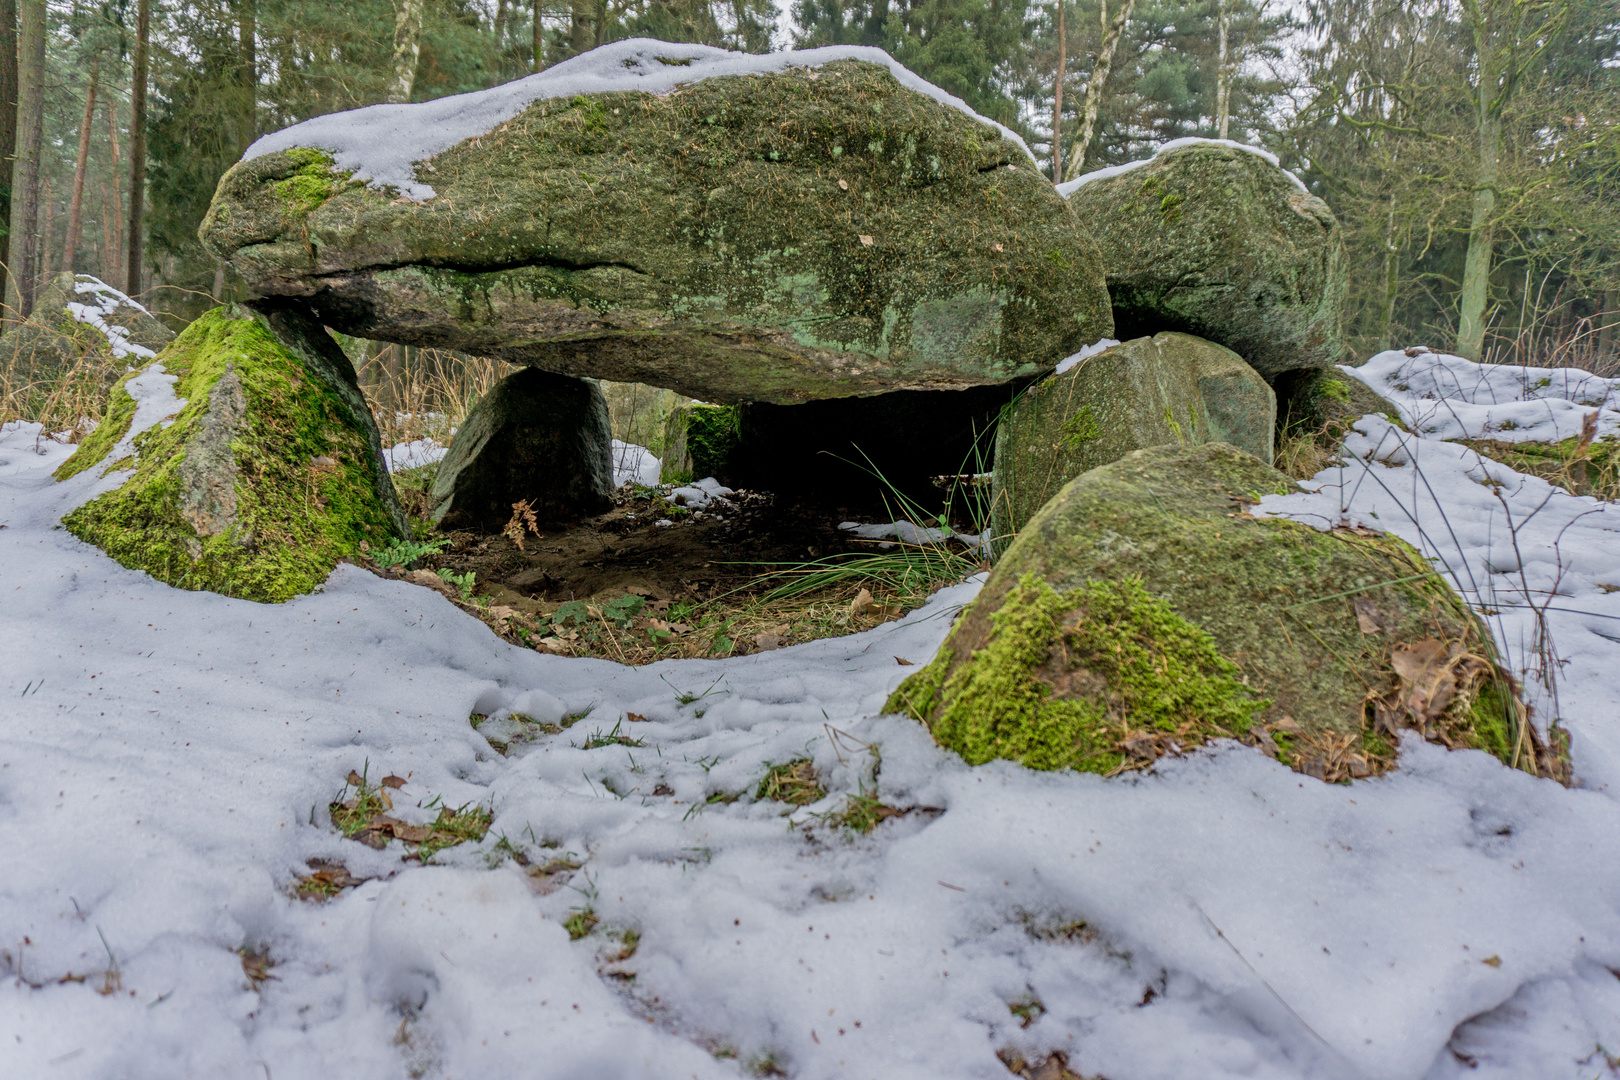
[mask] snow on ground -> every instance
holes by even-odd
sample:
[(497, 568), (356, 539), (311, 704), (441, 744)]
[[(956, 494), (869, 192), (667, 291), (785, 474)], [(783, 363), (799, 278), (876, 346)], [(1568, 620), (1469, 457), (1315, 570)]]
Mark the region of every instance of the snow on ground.
[[(1280, 168), (1280, 162), (1275, 154), (1260, 147), (1228, 139), (1197, 137), (1184, 137), (1170, 140), (1156, 146), (1153, 153), (1145, 158), (1088, 172), (1072, 180), (1055, 185), (1059, 193), (1067, 198), (1082, 187), (1090, 183), (1127, 173), (1143, 166), (1160, 154), (1183, 147), (1197, 145), (1214, 145), (1247, 152), (1266, 160), (1270, 164)], [(1291, 171), (1283, 170), (1295, 188), (1302, 193), (1309, 191), (1302, 181)]]
[(648, 487), (655, 486), (660, 482), (662, 462), (645, 447), (612, 439), (613, 481), (616, 488), (630, 482)]
[(393, 473), (418, 468), (439, 462), (448, 451), (448, 447), (432, 438), (424, 438), (407, 442), (399, 443), (384, 451), (388, 472)]
[[(1501, 612), (1491, 621), (1517, 665), (1532, 667), (1530, 617), (1511, 603), (1558, 583), (1548, 620), (1562, 665), (1558, 700), (1584, 787), (1567, 791), (1476, 754), (1407, 743), (1398, 773), (1346, 786), (1324, 786), (1236, 745), (1161, 764), (1154, 774), (1117, 779), (962, 764), (908, 720), (879, 715), (887, 692), (933, 652), (977, 582), (946, 590), (904, 620), (861, 633), (726, 661), (676, 661), (634, 669), (513, 648), (432, 591), (341, 566), (322, 592), (275, 607), (172, 589), (120, 567), (55, 526), (63, 511), (108, 481), (48, 477), (68, 451), (21, 424), (0, 431), (0, 781), (0, 1075), (79, 1078), (738, 1077), (767, 1058), (799, 1078), (1006, 1078), (995, 1050), (1065, 1051), (1077, 1072), (1123, 1080), (1202, 1078), (1585, 1078), (1613, 1074), (1603, 1054), (1620, 1048), (1620, 824), (1614, 791), (1619, 617), (1609, 509), (1367, 418), (1345, 464), (1261, 508), (1322, 524), (1345, 516), (1423, 543)], [(324, 812), (350, 769), (407, 777), (395, 814), (426, 822), (437, 805), (492, 804), (491, 836), (422, 868), (336, 836)], [(812, 756), (829, 798), (795, 812), (751, 797), (768, 763)], [(466, 718), (517, 710), (546, 722), (589, 708), (587, 719), (500, 756)], [(918, 809), (857, 839), (815, 821), (873, 786), (887, 804)], [(288, 895), (310, 858), (339, 858), (368, 882), (320, 906)], [(541, 896), (493, 846), (501, 836), (536, 862), (567, 852), (585, 864), (566, 887)], [(625, 961), (603, 932), (570, 943), (562, 921), (587, 905), (606, 929), (637, 929), (640, 949)], [(274, 977), (251, 989), (237, 950), (268, 952)], [(583, 749), (587, 735), (618, 726), (643, 745)], [(1008, 1009), (1036, 999), (1027, 1027)]]
[(915, 75), (879, 48), (860, 46), (839, 46), (751, 55), (698, 44), (679, 44), (634, 37), (598, 47), (538, 73), (493, 88), (417, 103), (375, 105), (307, 120), (258, 139), (245, 151), (244, 160), (296, 147), (316, 147), (332, 153), (335, 166), (378, 188), (392, 186), (416, 202), (435, 198), (434, 188), (418, 179), (415, 166), (466, 139), (488, 133), (539, 100), (595, 93), (635, 91), (663, 95), (708, 78), (773, 73), (793, 68), (814, 68), (842, 60), (856, 60), (886, 66), (902, 86), (923, 94), (994, 129), (1034, 159), (1021, 137), (1006, 127), (973, 111), (965, 102)]

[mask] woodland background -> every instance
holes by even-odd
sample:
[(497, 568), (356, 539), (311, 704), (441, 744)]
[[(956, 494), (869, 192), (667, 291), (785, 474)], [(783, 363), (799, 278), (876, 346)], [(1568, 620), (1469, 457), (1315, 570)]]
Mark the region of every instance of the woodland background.
[(1344, 225), (1351, 258), (1350, 348), (1357, 355), (1418, 342), (1489, 360), (1620, 368), (1620, 0), (1199, 0), (797, 0), (785, 11), (766, 0), (158, 0), (0, 0), (0, 209), (8, 315), (27, 316), (42, 282), (63, 269), (94, 274), (183, 321), (242, 288), (198, 243), (195, 233), (221, 175), (257, 136), (313, 116), (383, 101), (421, 100), (478, 89), (529, 74), (608, 41), (642, 35), (752, 51), (833, 44), (870, 44), (1022, 134), (1055, 179), (1146, 156), (1155, 144), (1181, 136), (1224, 136), (1266, 146), (1334, 208)]

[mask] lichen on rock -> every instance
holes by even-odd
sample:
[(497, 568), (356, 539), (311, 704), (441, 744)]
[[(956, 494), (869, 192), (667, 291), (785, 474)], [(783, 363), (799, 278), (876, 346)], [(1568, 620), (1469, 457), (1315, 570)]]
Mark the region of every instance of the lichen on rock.
[(1230, 348), (1269, 381), (1291, 370), (1328, 367), (1342, 360), (1341, 322), (1348, 281), (1348, 261), (1339, 225), (1325, 202), (1301, 191), (1287, 173), (1255, 153), (1208, 143), (1168, 149), (1138, 168), (1093, 180), (1074, 190), (1069, 200), (1100, 246), (1119, 337), (1171, 329), (1195, 334)]
[[(1254, 516), (1247, 510), (1265, 494), (1292, 489), (1288, 477), (1224, 443), (1142, 449), (1074, 479), (1035, 516), (1002, 558), (931, 664), (901, 685), (888, 706), (925, 721), (944, 744), (974, 761), (985, 755), (1015, 757), (1034, 767), (1118, 768), (1194, 747), (1221, 734), (1239, 736), (1299, 770), (1331, 781), (1371, 775), (1393, 766), (1398, 741), (1407, 730), (1449, 747), (1482, 749), (1537, 775), (1565, 777), (1560, 745), (1547, 745), (1525, 715), (1510, 676), (1497, 665), (1484, 627), (1418, 553), (1395, 537), (1361, 530), (1319, 530), (1295, 521)], [(1127, 657), (1120, 633), (1142, 644), (1148, 671), (1165, 675), (1172, 690), (1203, 680), (1171, 733), (1164, 728), (1163, 693), (1132, 693), (1133, 668), (1094, 661), (1076, 642), (1076, 629), (1093, 624), (1105, 656)], [(1111, 721), (1097, 721), (1098, 702)]]
[[(136, 459), (133, 474), (121, 485), (66, 515), (64, 525), (76, 536), (99, 547), (124, 565), (180, 588), (208, 590), (246, 599), (277, 603), (318, 587), (340, 559), (359, 553), (362, 542), (383, 543), (400, 532), (402, 520), (381, 464), (375, 428), (368, 413), (356, 416), (357, 387), (339, 387), (341, 351), (327, 338), (328, 355), (317, 357), (319, 327), (304, 326), (295, 313), (220, 307), (200, 317), (156, 361), (179, 379), (175, 393), (187, 403), (168, 426), (153, 426), (135, 436)], [(122, 412), (115, 401), (104, 438), (85, 442), (59, 473), (65, 477), (102, 461), (121, 437), (112, 433)]]
[(817, 67), (709, 78), (664, 95), (618, 91), (536, 101), (515, 117), (416, 166), (437, 195), (417, 203), (334, 171), (324, 152), (299, 146), (239, 162), (222, 180), (200, 235), (260, 293), (305, 297), (326, 324), (356, 336), (464, 350), (561, 373), (656, 385), (711, 402), (795, 402), (886, 391), (990, 384), (1040, 372), (1112, 328), (1097, 252), (1067, 204), (1000, 130), (903, 85), (883, 65), (843, 59)]

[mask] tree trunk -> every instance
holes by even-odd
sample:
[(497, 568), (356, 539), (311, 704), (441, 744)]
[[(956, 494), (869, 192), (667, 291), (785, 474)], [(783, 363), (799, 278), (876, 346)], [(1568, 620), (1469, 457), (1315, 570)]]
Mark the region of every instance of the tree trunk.
[(18, 125), (16, 154), (12, 175), (12, 204), (9, 264), (12, 272), (7, 289), (7, 304), (19, 319), (31, 314), (38, 272), (39, 238), (38, 231), (40, 160), (42, 145), (43, 99), (45, 68), (46, 0), (23, 0), (18, 6)]
[(1052, 132), (1052, 175), (1054, 184), (1062, 180), (1062, 118), (1063, 96), (1066, 66), (1065, 0), (1058, 0), (1057, 9), (1058, 60), (1054, 86), (1054, 99)]
[(139, 0), (136, 36), (132, 66), (131, 113), (131, 168), (128, 249), (126, 260), (126, 294), (136, 298), (142, 291), (144, 189), (146, 165), (146, 147), (145, 130), (149, 43), (150, 37), (150, 0)]
[(1501, 137), (1501, 119), (1484, 106), (1484, 95), (1490, 92), (1482, 88), (1477, 137), (1478, 160), (1459, 310), (1459, 319), (1455, 351), (1460, 356), (1477, 361), (1483, 358), (1490, 276), (1493, 258), (1493, 231)]
[(69, 206), (67, 230), (63, 248), (63, 269), (72, 273), (76, 268), (76, 257), (81, 235), (83, 195), (91, 140), (91, 129), (94, 119), (100, 65), (93, 59), (90, 66), (85, 106), (80, 127), (78, 147)]
[(1230, 18), (1228, 0), (1218, 0), (1218, 51), (1215, 110), (1215, 125), (1219, 139), (1228, 138), (1230, 102), (1230, 83), (1228, 34)]
[(51, 177), (47, 171), (42, 168), (41, 194), (38, 202), (39, 208), (37, 247), (35, 277), (37, 282), (45, 282), (50, 279), (52, 272), (52, 249), (50, 239), (52, 234), (53, 210)]
[(1600, 358), (1607, 359), (1614, 355), (1615, 330), (1620, 324), (1620, 290), (1610, 288), (1602, 293), (1602, 306), (1599, 316), (1599, 329), (1597, 341), (1597, 353)]
[(508, 9), (508, 0), (498, 0), (493, 26), (497, 55), (499, 57), (504, 41)]
[(1384, 245), (1384, 291), (1380, 316), (1380, 337), (1379, 351), (1387, 351), (1393, 348), (1393, 323), (1398, 293), (1400, 264), (1400, 247), (1396, 221), (1396, 205), (1393, 195), (1390, 202)]
[(1065, 180), (1073, 180), (1080, 175), (1096, 132), (1102, 97), (1110, 75), (1114, 55), (1127, 22), (1134, 8), (1136, 0), (1125, 0), (1124, 5), (1112, 22), (1108, 19), (1106, 2), (1102, 3), (1101, 14), (1104, 36), (1096, 63), (1088, 80), (1080, 135), (1069, 158)]
[(395, 20), (393, 40), (393, 68), (386, 94), (386, 101), (394, 103), (410, 102), (420, 54), (420, 37), (423, 19), (424, 0), (394, 0)]
[[(17, 132), (18, 44), (16, 0), (0, 0), (0, 249), (4, 248), (9, 232), (12, 176)], [(0, 298), (5, 295), (7, 283), (7, 259), (0, 259)]]
[(239, 105), (239, 151), (245, 151), (257, 138), (257, 113), (256, 0), (238, 0), (238, 63), (237, 72), (238, 92), (241, 98)]
[(122, 159), (115, 105), (113, 99), (106, 102), (111, 160), (107, 179), (104, 183), (103, 191), (107, 209), (104, 224), (112, 230), (108, 243), (108, 256), (103, 268), (104, 278), (108, 281), (118, 281), (123, 279), (123, 255), (122, 240), (124, 232), (123, 199), (118, 183)]
[(595, 6), (592, 0), (571, 0), (570, 12), (569, 43), (570, 55), (578, 55), (593, 47), (592, 16)]
[(535, 0), (535, 41), (535, 71), (546, 71), (546, 55), (541, 48), (546, 42), (546, 30), (539, 20), (539, 0)]

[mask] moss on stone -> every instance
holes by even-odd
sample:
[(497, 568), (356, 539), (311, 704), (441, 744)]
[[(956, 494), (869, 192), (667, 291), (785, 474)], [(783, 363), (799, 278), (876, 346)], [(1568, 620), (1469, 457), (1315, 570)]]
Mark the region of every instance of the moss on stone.
[(53, 476), (59, 481), (65, 480), (102, 462), (120, 441), (127, 435), (138, 407), (124, 385), (138, 373), (131, 371), (119, 380), (112, 389), (105, 414), (95, 429), (80, 442), (74, 453), (54, 471)]
[(310, 296), (326, 324), (360, 336), (466, 350), (568, 374), (666, 386), (709, 402), (792, 402), (879, 392), (994, 383), (1037, 372), (1108, 332), (1112, 324), (1098, 258), (1067, 205), (1016, 146), (987, 125), (900, 85), (884, 66), (842, 60), (816, 69), (704, 80), (665, 96), (623, 91), (540, 101), (485, 135), (467, 140), (419, 167), (438, 195), (420, 205), (335, 175), (329, 198), (300, 185), (326, 176), (292, 150), (243, 161), (223, 178), (201, 232), (204, 242), (263, 293)]
[(1239, 682), (1237, 667), (1218, 653), (1208, 635), (1147, 593), (1138, 580), (1096, 581), (1062, 595), (1031, 573), (1020, 578), (990, 618), (992, 625), (986, 644), (948, 672), (940, 658), (900, 686), (886, 707), (927, 721), (937, 741), (972, 765), (1003, 757), (1037, 769), (1069, 768), (1107, 774), (1123, 768), (1131, 759), (1147, 760), (1138, 750), (1168, 737), (1187, 749), (1214, 737), (1237, 737), (1248, 730), (1256, 713), (1268, 704)]
[(670, 413), (665, 425), (663, 469), (660, 478), (663, 483), (685, 483), (711, 476), (727, 481), (732, 477), (734, 456), (740, 444), (740, 417), (737, 407), (691, 404), (675, 409)]
[(1250, 152), (1202, 143), (1161, 153), (1139, 168), (1087, 183), (1073, 192), (1070, 201), (1102, 250), (1118, 338), (1170, 329), (1196, 334), (1233, 350), (1270, 382), (1289, 370), (1327, 367), (1342, 360), (1341, 322), (1348, 283), (1348, 261), (1338, 222), (1324, 202), (1297, 189), (1282, 170)]
[[(1104, 582), (1140, 590), (1208, 638), (1216, 654), (1237, 666), (1240, 683), (1265, 705), (1252, 715), (1287, 762), (1307, 772), (1334, 760), (1358, 776), (1392, 765), (1395, 730), (1416, 722), (1402, 712), (1393, 652), (1426, 642), (1460, 660), (1457, 694), (1444, 717), (1423, 720), (1421, 734), (1444, 745), (1478, 747), (1540, 775), (1561, 775), (1559, 766), (1516, 713), (1501, 706), (1517, 701), (1510, 679), (1491, 662), (1490, 639), (1477, 619), (1417, 552), (1394, 536), (1350, 530), (1321, 531), (1291, 520), (1253, 517), (1245, 509), (1266, 494), (1294, 488), (1288, 477), (1223, 443), (1189, 447), (1163, 446), (1135, 452), (1072, 480), (1022, 530), (930, 665), (911, 679), (891, 704), (936, 725), (960, 670), (975, 664), (999, 633), (996, 616), (1009, 602), (1028, 611), (1031, 579), (1070, 596)], [(1054, 696), (1098, 700), (1100, 686), (1045, 678)], [(1037, 638), (1026, 630), (1019, 635), (1029, 649)]]
[(158, 359), (179, 380), (175, 393), (188, 402), (170, 426), (149, 428), (134, 439), (139, 459), (133, 476), (121, 487), (68, 514), (63, 523), (74, 535), (103, 549), (122, 564), (180, 588), (213, 591), (245, 599), (277, 603), (318, 587), (340, 559), (358, 553), (360, 542), (385, 543), (395, 530), (389, 508), (377, 491), (372, 447), (347, 403), (284, 347), (261, 319), (243, 309), (217, 309), (196, 320)]

